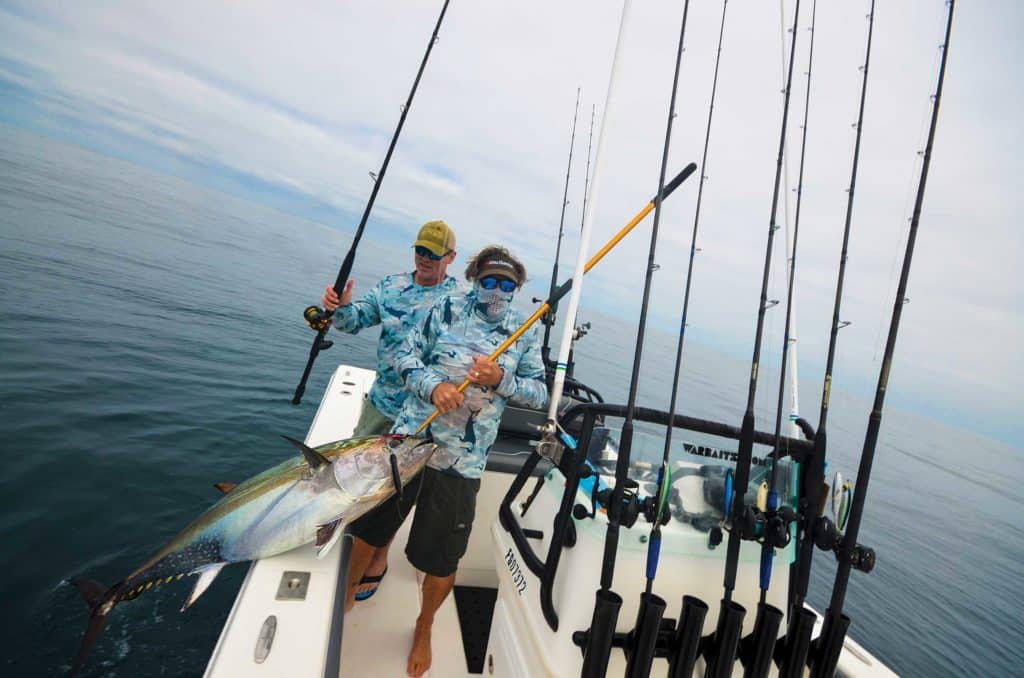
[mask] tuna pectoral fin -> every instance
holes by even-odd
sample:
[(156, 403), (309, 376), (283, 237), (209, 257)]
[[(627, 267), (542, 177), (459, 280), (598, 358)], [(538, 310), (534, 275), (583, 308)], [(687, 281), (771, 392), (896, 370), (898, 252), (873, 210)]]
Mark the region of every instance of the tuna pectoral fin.
[(219, 490), (223, 494), (227, 494), (237, 487), (237, 483), (225, 482), (219, 482), (214, 484), (214, 487)]
[(225, 561), (204, 566), (191, 573), (200, 575), (190, 595), (185, 602), (181, 610), (183, 612), (196, 602), (218, 575), (220, 571), (227, 563)]
[(317, 528), (315, 545), (318, 559), (324, 558), (330, 551), (340, 538), (344, 532), (344, 528), (341, 524), (341, 520), (339, 519), (329, 523), (322, 525)]
[(99, 636), (109, 613), (116, 604), (115, 600), (121, 588), (120, 584), (108, 589), (93, 581), (82, 578), (73, 578), (71, 582), (79, 592), (90, 608), (90, 619), (85, 633), (68, 675), (73, 676), (78, 672)]
[(302, 442), (288, 436), (280, 436), (296, 447), (303, 455), (311, 469), (315, 470), (322, 466), (331, 463), (326, 458), (314, 449), (306, 445)]

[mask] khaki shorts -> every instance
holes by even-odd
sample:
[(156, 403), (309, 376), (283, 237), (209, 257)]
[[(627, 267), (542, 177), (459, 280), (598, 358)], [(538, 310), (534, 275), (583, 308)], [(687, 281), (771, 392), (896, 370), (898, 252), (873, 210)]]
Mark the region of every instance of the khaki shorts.
[(466, 551), (475, 513), (476, 497), (481, 481), (446, 473), (427, 467), (404, 487), (402, 501), (395, 495), (351, 524), (349, 529), (352, 534), (375, 547), (383, 547), (389, 543), (415, 504), (416, 508), (405, 553), (411, 564), (419, 570), (436, 577), (447, 577), (456, 571), (459, 561)]
[(365, 395), (359, 418), (351, 437), (356, 437), (378, 435), (383, 435), (389, 433), (394, 425), (394, 421), (388, 418), (377, 410)]

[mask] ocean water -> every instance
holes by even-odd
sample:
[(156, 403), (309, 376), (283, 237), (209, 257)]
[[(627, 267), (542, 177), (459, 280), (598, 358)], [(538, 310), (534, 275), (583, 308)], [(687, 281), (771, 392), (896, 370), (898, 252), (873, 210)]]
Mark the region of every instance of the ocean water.
[[(376, 331), (335, 339), (337, 346), (321, 356), (300, 408), (288, 404), (311, 339), (298, 314), (334, 276), (351, 235), (26, 131), (0, 126), (0, 438), (4, 451), (0, 485), (0, 599), (4, 600), (6, 650), (0, 663), (3, 676), (50, 676), (66, 672), (86, 623), (87, 611), (67, 579), (80, 573), (107, 584), (118, 580), (218, 497), (212, 483), (243, 479), (293, 453), (277, 435), (303, 436), (333, 365), (343, 361), (372, 368)], [(853, 636), (902, 675), (1019, 675), (1024, 669), (1023, 588), (1020, 584), (1024, 531), (1016, 519), (1024, 508), (1024, 453), (981, 436), (890, 408), (886, 411), (860, 540), (878, 552), (878, 566), (869, 576), (854, 572), (847, 601)], [(167, 586), (117, 608), (90, 660), (85, 676), (188, 676), (201, 674), (246, 568), (229, 567), (198, 603), (184, 615), (177, 612), (189, 590), (185, 582)], [(681, 411), (740, 424), (749, 365), (691, 342), (687, 347)], [(613, 401), (626, 398), (636, 318), (611, 318), (584, 310), (594, 329), (578, 348), (578, 375)], [(856, 469), (870, 403), (837, 391), (830, 411), (830, 464), (850, 476)], [(664, 408), (670, 385), (675, 338), (653, 331), (647, 337), (640, 403)], [(358, 280), (372, 281), (395, 268), (395, 247), (385, 232), (367, 230), (355, 273)], [(835, 562), (819, 552), (816, 556), (810, 601), (821, 610), (827, 603)], [(758, 427), (769, 429), (773, 386), (760, 387)], [(804, 379), (805, 412), (817, 412), (818, 383)]]

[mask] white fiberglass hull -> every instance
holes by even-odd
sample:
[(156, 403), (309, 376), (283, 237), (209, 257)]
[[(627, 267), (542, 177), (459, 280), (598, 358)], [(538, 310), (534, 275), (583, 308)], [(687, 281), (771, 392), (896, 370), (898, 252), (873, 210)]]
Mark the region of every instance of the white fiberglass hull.
[[(243, 676), (386, 677), (403, 675), (419, 605), (419, 576), (403, 555), (410, 522), (408, 518), (392, 545), (388, 571), (377, 593), (346, 616), (341, 611), (347, 561), (347, 542), (319, 561), (310, 545), (253, 564), (243, 584), (204, 675), (210, 678)], [(478, 512), (468, 551), (460, 564), (456, 585), (497, 588), (482, 674), (502, 677), (579, 676), (582, 653), (571, 641), (572, 633), (589, 627), (601, 566), (605, 521), (602, 516), (576, 521), (577, 545), (564, 550), (552, 592), (560, 623), (557, 633), (548, 626), (540, 609), (538, 579), (523, 564), (523, 557), (497, 518), (498, 507), (513, 479), (509, 473), (486, 471), (478, 498)], [(670, 602), (666, 617), (675, 617), (682, 594), (700, 596), (711, 607), (703, 629), (713, 630), (721, 588), (724, 545), (709, 552), (705, 536), (674, 523), (665, 527), (656, 593)], [(334, 374), (305, 440), (312, 445), (351, 436), (374, 372), (341, 365)], [(643, 566), (648, 528), (643, 521), (621, 534), (613, 589), (624, 598), (617, 631), (628, 632), (635, 620), (637, 602), (644, 585)], [(429, 675), (445, 678), (478, 675), (469, 673), (456, 604), (450, 595), (437, 614), (433, 635), (434, 665)], [(529, 539), (537, 554), (546, 554), (563, 485), (558, 471), (549, 472), (531, 508), (519, 522), (544, 534), (543, 539)], [(896, 675), (851, 639), (847, 638), (837, 675), (870, 678)], [(751, 610), (756, 606), (758, 550), (745, 544), (736, 587), (736, 600)], [(778, 575), (769, 593), (769, 601), (784, 610), (786, 576)], [(613, 650), (607, 675), (622, 675), (625, 664), (621, 650)], [(534, 483), (532, 479), (512, 505), (517, 516)], [(307, 577), (309, 582), (296, 585), (304, 597), (288, 597), (288, 582)], [(655, 659), (652, 677), (665, 675), (667, 662)], [(743, 633), (751, 630), (754, 615), (748, 614)], [(787, 563), (791, 555), (786, 549), (776, 560)], [(738, 662), (734, 674), (743, 673)]]

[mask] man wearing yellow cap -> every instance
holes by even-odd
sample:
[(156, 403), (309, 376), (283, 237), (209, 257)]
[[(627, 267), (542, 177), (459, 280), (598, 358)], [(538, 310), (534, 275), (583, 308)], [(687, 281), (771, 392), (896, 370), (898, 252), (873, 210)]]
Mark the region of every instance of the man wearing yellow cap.
[[(392, 362), (395, 351), (404, 341), (411, 329), (420, 325), (426, 313), (435, 301), (461, 289), (457, 280), (445, 272), (456, 256), (455, 232), (442, 220), (426, 222), (420, 229), (414, 244), (414, 272), (387, 275), (357, 301), (352, 300), (355, 280), (349, 280), (339, 299), (331, 284), (327, 286), (321, 299), (321, 305), (329, 311), (334, 311), (333, 322), (338, 330), (354, 334), (365, 328), (381, 325), (382, 329), (377, 348), (376, 378), (364, 402), (353, 436), (382, 435), (390, 431), (408, 393)], [(372, 595), (387, 569), (387, 548), (377, 550), (364, 578), (356, 599), (364, 599)]]

